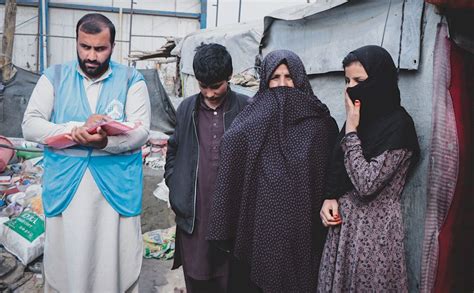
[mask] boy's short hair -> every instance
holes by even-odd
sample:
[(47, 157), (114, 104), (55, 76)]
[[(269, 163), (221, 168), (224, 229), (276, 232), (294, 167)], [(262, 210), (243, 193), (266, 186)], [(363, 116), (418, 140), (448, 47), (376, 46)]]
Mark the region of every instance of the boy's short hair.
[(193, 62), (193, 67), (195, 76), (198, 81), (204, 84), (209, 85), (225, 80), (227, 81), (231, 76), (233, 71), (232, 59), (226, 48), (219, 44), (214, 43), (206, 44), (204, 43), (197, 47)]

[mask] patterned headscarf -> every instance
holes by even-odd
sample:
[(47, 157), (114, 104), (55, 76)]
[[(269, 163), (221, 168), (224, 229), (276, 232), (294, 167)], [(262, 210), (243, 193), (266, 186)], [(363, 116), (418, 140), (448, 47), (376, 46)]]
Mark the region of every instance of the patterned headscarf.
[[(313, 93), (301, 61), (295, 53), (284, 50), (272, 52), (264, 59), (261, 70), (261, 86), (252, 103), (239, 114), (225, 134), (221, 146), (221, 158), (210, 219), (208, 239), (220, 244), (224, 241), (231, 242), (230, 248), (235, 256), (250, 268), (251, 280), (266, 292), (315, 292), (320, 258), (325, 238), (325, 233), (318, 216), (322, 203), (326, 179), (326, 171), (331, 151), (337, 132), (337, 126), (326, 107)], [(269, 89), (268, 83), (273, 72), (282, 63), (286, 64), (296, 88), (282, 87)]]
[[(260, 92), (269, 89), (269, 82), (273, 73), (279, 65), (283, 64), (287, 65), (295, 87), (309, 96), (315, 96), (307, 75), (304, 65), (298, 55), (291, 51), (287, 50), (277, 50), (269, 53), (263, 61), (260, 70)], [(316, 97), (314, 97), (321, 112), (325, 112), (329, 114), (328, 108)], [(255, 99), (259, 95), (256, 95)]]

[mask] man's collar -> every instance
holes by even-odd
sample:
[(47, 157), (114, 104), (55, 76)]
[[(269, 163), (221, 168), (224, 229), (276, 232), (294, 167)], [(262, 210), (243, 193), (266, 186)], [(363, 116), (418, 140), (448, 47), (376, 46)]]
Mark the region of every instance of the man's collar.
[(112, 70), (109, 62), (109, 68), (99, 77), (95, 79), (93, 79), (89, 77), (84, 73), (79, 64), (78, 62), (76, 68), (76, 69), (79, 73), (82, 76), (87, 80), (93, 82), (99, 82), (104, 80), (109, 77), (112, 74)]

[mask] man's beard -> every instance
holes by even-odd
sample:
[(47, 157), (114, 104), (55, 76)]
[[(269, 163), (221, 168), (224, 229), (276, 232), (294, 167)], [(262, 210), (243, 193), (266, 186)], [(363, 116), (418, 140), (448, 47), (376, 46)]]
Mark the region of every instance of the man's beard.
[[(77, 56), (79, 64), (79, 65), (82, 70), (88, 77), (93, 78), (97, 78), (99, 77), (106, 72), (109, 67), (110, 59), (111, 59), (111, 55), (104, 61), (106, 62), (101, 63), (97, 61), (90, 61), (86, 59), (82, 60), (80, 58), (78, 54)], [(93, 68), (88, 68), (85, 63), (89, 63), (98, 65), (97, 67)]]

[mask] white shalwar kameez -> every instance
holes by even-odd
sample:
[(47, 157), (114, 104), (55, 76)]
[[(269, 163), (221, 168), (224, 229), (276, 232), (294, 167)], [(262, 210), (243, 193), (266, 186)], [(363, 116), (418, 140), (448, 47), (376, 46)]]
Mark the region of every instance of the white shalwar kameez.
[[(44, 257), (45, 283), (45, 292), (75, 292), (79, 293), (138, 292), (138, 282), (142, 261), (142, 242), (140, 216), (124, 217), (117, 213), (102, 195), (89, 170), (87, 169), (71, 202), (63, 213), (54, 217), (46, 218), (46, 231)], [(53, 135), (70, 132), (74, 126), (82, 126), (85, 121), (74, 121), (63, 124), (55, 124), (49, 121), (53, 110), (54, 94), (53, 84), (43, 75), (39, 80), (32, 94), (23, 122), (23, 132), (26, 139), (43, 143), (46, 138)], [(109, 137), (107, 146), (102, 150), (94, 150), (93, 155), (112, 153), (116, 154), (138, 149), (147, 141), (150, 122), (150, 104), (148, 92), (144, 81), (139, 81), (129, 88), (125, 110), (127, 121), (132, 124), (141, 123), (139, 127), (124, 135)], [(95, 109), (103, 81), (111, 72), (111, 68), (97, 80), (88, 79), (78, 67), (79, 72), (84, 76), (84, 86), (91, 109)]]

